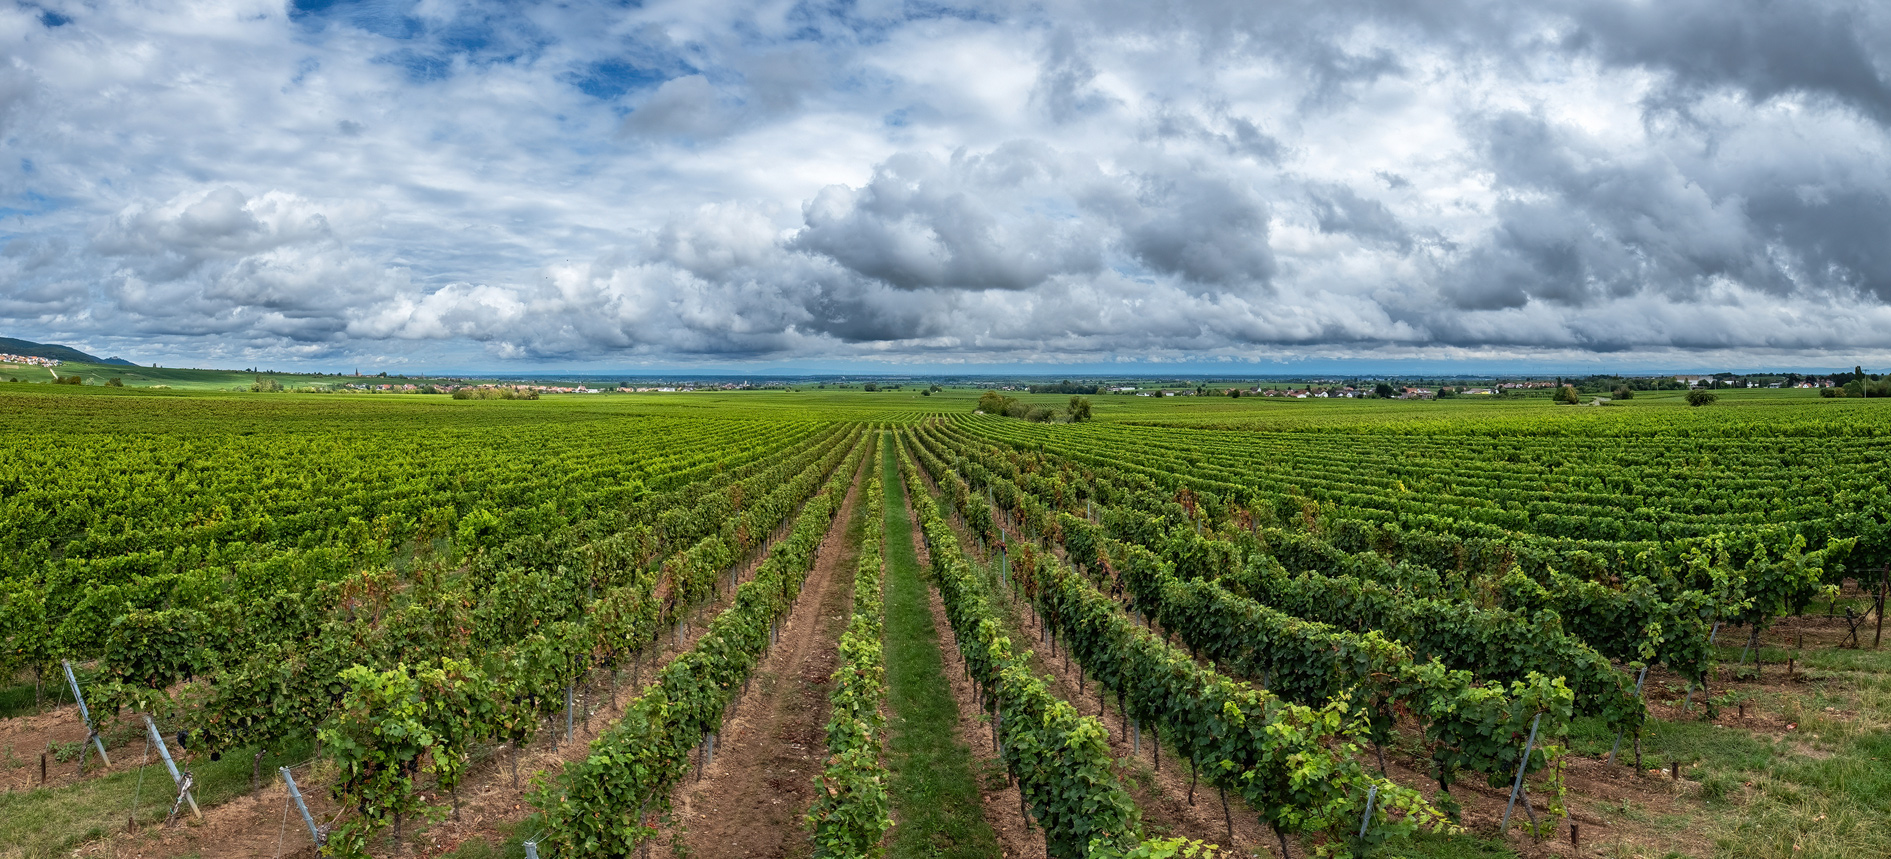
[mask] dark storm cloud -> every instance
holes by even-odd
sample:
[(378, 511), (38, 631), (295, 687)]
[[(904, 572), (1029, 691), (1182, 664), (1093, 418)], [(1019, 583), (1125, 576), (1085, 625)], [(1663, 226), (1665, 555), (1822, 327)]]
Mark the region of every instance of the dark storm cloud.
[(1116, 100), (1097, 91), (1093, 85), (1098, 72), (1085, 55), (1080, 53), (1074, 38), (1068, 31), (1060, 31), (1050, 38), (1047, 53), (1031, 95), (1033, 103), (1042, 108), (1053, 122), (1061, 124), (1085, 115), (1099, 112), (1115, 104)]
[(1512, 193), (1495, 208), (1498, 225), (1467, 263), (1450, 291), (1464, 308), (1516, 307), (1534, 298), (1577, 307), (1650, 290), (1679, 301), (1695, 301), (1717, 284), (1733, 284), (1785, 300), (1802, 293), (1817, 297), (1838, 290), (1882, 302), (1891, 297), (1891, 244), (1884, 240), (1891, 217), (1885, 188), (1857, 188), (1846, 171), (1821, 176), (1822, 168), (1743, 169), (1650, 155), (1623, 158), (1535, 116), (1511, 113), (1495, 117), (1484, 129), (1489, 164), (1502, 188)]
[(805, 207), (806, 227), (793, 243), (795, 248), (825, 255), (859, 274), (901, 288), (1028, 289), (1055, 275), (1092, 273), (1102, 265), (1101, 242), (1090, 225), (1080, 218), (1071, 187), (1091, 179), (1092, 167), (1068, 160), (1042, 146), (1019, 143), (985, 154), (960, 154), (945, 162), (922, 155), (899, 155), (878, 167), (871, 182), (857, 190), (839, 186), (827, 188)]
[[(1569, 12), (1579, 27), (1565, 38), (1568, 47), (1589, 52), (1608, 62), (1658, 69), (1671, 75), (1671, 85), (1688, 93), (1724, 87), (1737, 88), (1757, 103), (1795, 92), (1826, 98), (1858, 110), (1881, 124), (1891, 123), (1891, 85), (1887, 80), (1882, 27), (1889, 23), (1880, 7), (1816, 2), (1776, 2), (1772, 0), (1681, 0), (1657, 3), (1615, 1), (1575, 5)], [(1881, 35), (1876, 46), (1865, 41), (1874, 30)]]
[(827, 6), (738, 0), (546, 3), (225, 1), (166, 8), (126, 3), (0, 7), (0, 335), (69, 340), (114, 353), (297, 362), (362, 355), (601, 362), (789, 359), (975, 361), (1245, 358), (1308, 355), (1646, 356), (1705, 351), (1739, 358), (1802, 351), (1891, 356), (1891, 11), (1865, 2), (1575, 2), (1338, 0), (913, 4), (876, 0)]
[(1268, 206), (1255, 193), (1228, 177), (1193, 167), (1144, 176), (1133, 207), (1124, 207), (1113, 214), (1125, 225), (1127, 248), (1153, 271), (1179, 276), (1191, 284), (1219, 287), (1238, 292), (1267, 287), (1276, 266), (1268, 242)]
[(1345, 184), (1309, 185), (1308, 192), (1320, 232), (1350, 234), (1364, 241), (1378, 243), (1404, 251), (1411, 250), (1413, 238), (1395, 215), (1380, 201), (1363, 198)]

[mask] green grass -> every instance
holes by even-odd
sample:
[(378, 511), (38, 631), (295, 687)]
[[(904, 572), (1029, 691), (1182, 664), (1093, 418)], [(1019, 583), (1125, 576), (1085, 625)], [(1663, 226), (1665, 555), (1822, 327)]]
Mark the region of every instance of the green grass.
[[(1743, 683), (1719, 684), (1717, 694), (1731, 692), (1747, 701), (1748, 710), (1791, 721), (1796, 728), (1779, 736), (1690, 719), (1649, 722), (1642, 744), (1644, 768), (1657, 769), (1681, 762), (1684, 777), (1695, 786), (1685, 789), (1675, 813), (1656, 815), (1639, 808), (1609, 806), (1603, 810), (1645, 833), (1705, 836), (1712, 843), (1712, 856), (1736, 859), (1813, 859), (1891, 855), (1891, 688), (1891, 651), (1809, 648), (1801, 653), (1800, 667), (1808, 676), (1803, 686), (1786, 691)], [(1571, 747), (1580, 754), (1605, 755), (1614, 737), (1594, 719), (1578, 719), (1571, 727)], [(1738, 647), (1721, 649), (1729, 665), (1738, 658)], [(1768, 664), (1769, 679), (1783, 673), (1783, 664)], [(1657, 857), (1660, 853), (1617, 852), (1608, 855)]]
[(44, 688), (36, 695), (35, 684), (31, 681), (0, 689), (0, 718), (8, 718), (36, 713), (53, 700), (63, 689), (62, 685)]
[(535, 824), (535, 819), (511, 824), (502, 824), (498, 827), (504, 834), (497, 844), (478, 836), (466, 840), (452, 850), (442, 855), (439, 859), (524, 859), (523, 840), (535, 834), (526, 824)]
[(888, 760), (896, 821), (889, 856), (898, 859), (910, 857), (963, 857), (981, 859), (1000, 855), (995, 836), (982, 814), (981, 799), (968, 749), (956, 739), (957, 708), (945, 677), (939, 633), (934, 626), (927, 591), (912, 544), (910, 519), (889, 438), (882, 446), (883, 483), (888, 494), (885, 512), (887, 573), (886, 590), (886, 656), (890, 714)]
[(1409, 859), (1509, 859), (1518, 855), (1500, 840), (1482, 838), (1472, 834), (1436, 835), (1420, 832), (1407, 841), (1388, 849), (1396, 849), (1396, 853), (1384, 852), (1380, 855), (1395, 855)]
[[(141, 787), (139, 770), (127, 770), (65, 786), (0, 795), (0, 854), (25, 858), (62, 856), (77, 845), (115, 831), (123, 831), (134, 810), (141, 826), (164, 821), (177, 794), (155, 750), (143, 770)], [(238, 750), (217, 761), (199, 760), (190, 766), (197, 782), (193, 793), (201, 807), (209, 808), (249, 791), (253, 751)], [(306, 743), (264, 756), (260, 767), (265, 778), (272, 777), (277, 766), (300, 763), (310, 751)], [(120, 748), (116, 754), (143, 757), (131, 748)], [(301, 830), (300, 836), (306, 843), (307, 831)]]

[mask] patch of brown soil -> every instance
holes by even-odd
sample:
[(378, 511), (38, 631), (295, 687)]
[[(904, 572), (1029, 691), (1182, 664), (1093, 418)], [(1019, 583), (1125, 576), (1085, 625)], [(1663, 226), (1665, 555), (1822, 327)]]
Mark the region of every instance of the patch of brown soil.
[[(1679, 781), (1671, 779), (1665, 770), (1655, 774), (1640, 773), (1631, 766), (1608, 764), (1605, 760), (1571, 755), (1564, 759), (1565, 802), (1569, 815), (1566, 820), (1549, 815), (1544, 774), (1533, 774), (1525, 788), (1538, 822), (1554, 824), (1554, 831), (1537, 840), (1528, 830), (1529, 817), (1521, 801), (1512, 813), (1506, 843), (1522, 857), (1568, 857), (1610, 855), (1658, 855), (1711, 856), (1715, 845), (1702, 834), (1632, 824), (1628, 818), (1657, 819), (1688, 812), (1682, 801), (1698, 792), (1699, 783), (1689, 779), (1686, 766)], [(1487, 837), (1498, 837), (1509, 794), (1508, 786), (1492, 787), (1477, 774), (1468, 774), (1452, 787), (1451, 796), (1463, 807), (1462, 822), (1466, 829)], [(1388, 753), (1387, 776), (1397, 783), (1417, 790), (1434, 803), (1443, 795), (1430, 775), (1428, 759)], [(1411, 747), (1416, 736), (1406, 731), (1403, 746)], [(1571, 842), (1572, 823), (1580, 841)]]
[[(304, 821), (292, 805), (285, 785), (279, 776), (264, 781), (257, 791), (203, 810), (203, 821), (189, 819), (186, 811), (173, 826), (148, 825), (134, 832), (121, 832), (83, 846), (74, 855), (88, 857), (122, 857), (134, 859), (196, 854), (204, 859), (235, 857), (314, 857), (316, 848)], [(318, 825), (334, 819), (338, 808), (326, 789), (310, 790), (309, 783), (327, 784), (332, 777), (318, 766), (313, 773), (308, 766), (296, 770), (298, 787)], [(160, 764), (146, 778), (157, 777), (154, 785), (162, 803), (174, 798), (171, 785)]]
[[(142, 735), (121, 730), (109, 732), (104, 738), (113, 767), (101, 767), (96, 749), (88, 745), (85, 754), (85, 775), (78, 775), (78, 760), (57, 761), (50, 752), (54, 743), (65, 744), (86, 740), (88, 733), (76, 703), (52, 706), (43, 712), (0, 719), (0, 792), (25, 791), (43, 786), (57, 788), (112, 772), (135, 769)], [(41, 756), (45, 756), (46, 780), (41, 780)], [(113, 742), (133, 735), (132, 743)]]
[(851, 609), (852, 572), (859, 551), (847, 534), (858, 512), (859, 474), (820, 549), (799, 597), (780, 626), (777, 643), (752, 676), (750, 691), (740, 696), (718, 735), (715, 755), (698, 780), (679, 787), (676, 811), (692, 855), (720, 857), (802, 857), (813, 851), (800, 819), (815, 798), (814, 782), (827, 758), (825, 731), (830, 680), (836, 666), (838, 637), (846, 627)]

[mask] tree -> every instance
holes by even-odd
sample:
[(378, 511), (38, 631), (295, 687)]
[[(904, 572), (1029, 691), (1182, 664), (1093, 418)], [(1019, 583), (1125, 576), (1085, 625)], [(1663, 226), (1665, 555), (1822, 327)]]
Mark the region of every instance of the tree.
[(876, 392), (880, 389), (877, 384), (872, 382), (868, 382), (863, 386), (863, 390), (867, 392)]
[(1615, 389), (1612, 395), (1613, 399), (1624, 400), (1628, 400), (1633, 398), (1633, 390), (1625, 384)]
[(1864, 398), (1867, 394), (1865, 382), (1862, 377), (1858, 377), (1846, 382), (1842, 387), (1843, 396), (1850, 398)]
[(111, 387), (123, 387), (122, 379), (118, 377), (113, 377), (106, 380), (105, 385)]
[(1558, 388), (1554, 397), (1554, 402), (1561, 404), (1579, 404), (1580, 400), (1580, 395), (1574, 386), (1565, 384)]
[(1711, 404), (1717, 401), (1718, 397), (1717, 395), (1707, 390), (1691, 390), (1686, 395), (1686, 400), (1690, 406), (1703, 406)]
[(1374, 395), (1380, 398), (1393, 398), (1396, 392), (1390, 384), (1385, 382), (1379, 382), (1374, 387)]
[(1083, 422), (1091, 420), (1092, 416), (1090, 402), (1087, 398), (1079, 396), (1072, 396), (1069, 401), (1068, 410), (1071, 422)]

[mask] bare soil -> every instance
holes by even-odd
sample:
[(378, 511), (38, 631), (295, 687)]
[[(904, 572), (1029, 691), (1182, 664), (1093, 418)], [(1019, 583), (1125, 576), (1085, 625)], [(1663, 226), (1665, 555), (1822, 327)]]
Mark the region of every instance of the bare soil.
[[(1631, 807), (1655, 819), (1684, 811), (1681, 801), (1700, 787), (1688, 778), (1685, 766), (1678, 782), (1664, 773), (1642, 773), (1630, 766), (1608, 764), (1606, 760), (1570, 754), (1564, 757), (1565, 801), (1570, 816), (1566, 820), (1550, 815), (1543, 774), (1532, 775), (1525, 788), (1537, 821), (1552, 824), (1554, 830), (1537, 839), (1528, 830), (1529, 817), (1521, 800), (1512, 812), (1506, 843), (1522, 858), (1596, 856), (1603, 847), (1629, 847), (1635, 852), (1705, 856), (1713, 853), (1713, 844), (1703, 836), (1689, 839), (1687, 834), (1628, 825), (1620, 814), (1611, 814), (1607, 809)], [(1463, 808), (1461, 820), (1466, 829), (1487, 837), (1499, 837), (1510, 787), (1492, 787), (1475, 774), (1469, 774), (1452, 787), (1451, 795)], [(1393, 782), (1416, 789), (1434, 803), (1443, 796), (1430, 774), (1429, 761), (1421, 757), (1388, 753), (1386, 774)], [(1578, 842), (1571, 843), (1571, 826), (1577, 830)], [(1626, 745), (1622, 760), (1633, 761)]]
[(799, 598), (780, 627), (776, 644), (752, 676), (749, 691), (741, 695), (719, 734), (713, 759), (698, 780), (679, 786), (675, 808), (692, 855), (710, 857), (805, 857), (813, 851), (801, 819), (815, 798), (815, 781), (827, 757), (825, 727), (830, 708), (828, 698), (838, 657), (837, 644), (851, 614), (852, 575), (858, 554), (857, 542), (848, 539), (857, 511), (860, 481), (858, 473), (819, 551)]
[[(102, 767), (96, 749), (88, 746), (85, 753), (85, 775), (80, 777), (76, 758), (58, 762), (51, 752), (54, 743), (69, 744), (85, 740), (89, 733), (75, 703), (54, 706), (40, 713), (10, 717), (0, 721), (0, 792), (27, 791), (43, 786), (57, 788), (112, 772), (136, 769), (140, 742), (114, 743), (123, 732), (113, 732), (103, 737), (113, 767)], [(41, 782), (41, 756), (45, 756), (46, 780)]]

